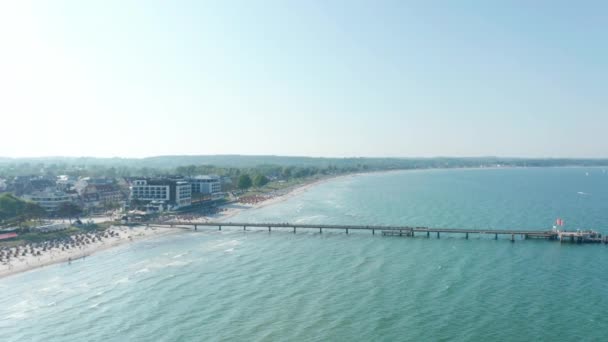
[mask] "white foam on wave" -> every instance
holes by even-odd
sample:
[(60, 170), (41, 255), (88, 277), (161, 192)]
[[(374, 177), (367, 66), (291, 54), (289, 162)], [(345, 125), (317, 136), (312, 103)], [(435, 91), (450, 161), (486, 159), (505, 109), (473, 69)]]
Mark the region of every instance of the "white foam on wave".
[(311, 215), (309, 216), (304, 216), (299, 218), (294, 221), (293, 222), (293, 223), (302, 224), (314, 222), (316, 220), (326, 218), (328, 217), (325, 215)]
[(168, 259), (152, 260), (145, 265), (145, 267), (135, 272), (135, 274), (143, 273), (147, 273), (166, 268), (171, 267), (180, 267), (185, 266), (191, 264), (194, 260), (188, 260), (180, 259), (176, 260), (172, 258)]
[(584, 196), (589, 195), (591, 194), (584, 192), (580, 191), (576, 193), (579, 195), (583, 195)]
[(241, 241), (232, 239), (234, 240), (225, 241), (221, 241), (218, 243), (207, 243), (203, 244), (202, 248), (208, 251), (222, 250), (227, 247), (235, 247), (241, 245), (242, 243)]
[(10, 307), (11, 314), (8, 315), (7, 318), (18, 319), (23, 319), (28, 317), (30, 312), (36, 311), (40, 306), (36, 305), (28, 300), (23, 300)]
[(125, 283), (129, 282), (129, 278), (128, 277), (124, 277), (114, 282), (114, 284), (118, 284)]
[(188, 265), (192, 263), (192, 261), (174, 261), (165, 265), (168, 267), (180, 267)]

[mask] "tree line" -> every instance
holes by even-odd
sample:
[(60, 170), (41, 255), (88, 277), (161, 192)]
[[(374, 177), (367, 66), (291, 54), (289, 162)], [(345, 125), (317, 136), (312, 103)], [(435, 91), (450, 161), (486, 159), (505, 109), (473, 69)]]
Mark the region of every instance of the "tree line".
[[(3, 225), (9, 225), (16, 224), (20, 226), (25, 222), (31, 220), (37, 220), (39, 221), (49, 216), (49, 213), (41, 206), (33, 202), (21, 199), (9, 193), (0, 194), (0, 223)], [(82, 213), (82, 209), (74, 203), (66, 202), (59, 206), (54, 214), (58, 217), (70, 220), (79, 217)]]
[(322, 158), (267, 156), (240, 156), (164, 156), (139, 159), (104, 158), (58, 158), (0, 159), (0, 178), (33, 175), (45, 176), (68, 175), (77, 177), (84, 176), (117, 178), (118, 177), (147, 177), (176, 175), (191, 176), (201, 174), (213, 174), (237, 178), (242, 174), (288, 177), (304, 177), (308, 175), (320, 173), (334, 173), (379, 170), (470, 167), (493, 166), (499, 165), (515, 167), (608, 166), (608, 159), (564, 159), (479, 157), (463, 158), (444, 157), (430, 158)]

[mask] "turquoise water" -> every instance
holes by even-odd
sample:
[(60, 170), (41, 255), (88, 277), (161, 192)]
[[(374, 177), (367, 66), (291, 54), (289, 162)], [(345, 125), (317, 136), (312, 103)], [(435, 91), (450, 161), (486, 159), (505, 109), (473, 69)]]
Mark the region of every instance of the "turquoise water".
[[(0, 280), (0, 332), (2, 341), (211, 341), (215, 340), (278, 341), (460, 340), (559, 341), (604, 340), (608, 317), (608, 245), (566, 245), (555, 242), (529, 240), (512, 243), (499, 239), (442, 235), (441, 239), (384, 237), (366, 232), (308, 232), (250, 231), (234, 230), (192, 232), (131, 244), (102, 252), (72, 264), (56, 265)], [(566, 168), (548, 169), (439, 170), (360, 175), (337, 179), (320, 185), (285, 202), (242, 214), (230, 220), (315, 223), (398, 224), (472, 228), (550, 228), (556, 217), (563, 217), (568, 228), (592, 228), (608, 233), (608, 174), (601, 169)]]

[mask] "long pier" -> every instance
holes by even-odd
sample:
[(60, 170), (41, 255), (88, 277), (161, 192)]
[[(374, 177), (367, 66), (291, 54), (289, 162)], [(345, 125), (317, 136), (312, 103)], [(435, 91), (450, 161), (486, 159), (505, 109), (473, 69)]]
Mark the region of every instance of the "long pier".
[(359, 231), (363, 230), (368, 231), (375, 235), (378, 230), (383, 236), (402, 236), (413, 237), (422, 235), (428, 237), (435, 236), (440, 239), (442, 233), (449, 234), (459, 234), (468, 239), (470, 234), (489, 235), (496, 239), (500, 236), (508, 236), (513, 243), (517, 237), (524, 240), (531, 238), (539, 239), (556, 240), (563, 242), (588, 243), (608, 243), (608, 236), (602, 237), (601, 233), (591, 230), (564, 231), (552, 230), (486, 229), (437, 228), (423, 227), (400, 226), (362, 225), (313, 224), (267, 223), (227, 222), (213, 222), (203, 221), (199, 222), (187, 221), (166, 221), (162, 222), (150, 221), (143, 224), (156, 226), (184, 227), (197, 231), (199, 227), (216, 228), (220, 231), (224, 228), (242, 228), (245, 232), (248, 228), (267, 229), (269, 233), (273, 230), (292, 230), (294, 234), (298, 230), (318, 230), (319, 234), (326, 230), (341, 230), (348, 234), (352, 230)]

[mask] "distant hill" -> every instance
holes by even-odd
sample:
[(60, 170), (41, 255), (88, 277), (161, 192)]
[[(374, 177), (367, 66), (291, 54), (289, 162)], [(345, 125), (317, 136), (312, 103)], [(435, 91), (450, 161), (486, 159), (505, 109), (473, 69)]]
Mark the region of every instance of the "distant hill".
[(62, 165), (89, 166), (95, 165), (109, 167), (126, 167), (168, 169), (189, 165), (213, 165), (217, 167), (250, 168), (262, 165), (311, 167), (323, 168), (331, 166), (340, 167), (355, 167), (365, 165), (374, 169), (421, 168), (438, 167), (471, 167), (500, 165), (507, 166), (608, 166), (608, 159), (571, 159), (563, 158), (555, 159), (533, 158), (472, 157), (398, 158), (329, 158), (262, 155), (257, 156), (245, 155), (177, 155), (173, 156), (160, 156), (144, 158), (105, 158), (83, 157), (52, 157), (30, 158), (0, 158), (0, 166), (14, 165), (28, 163), (34, 165), (40, 164), (49, 165), (53, 164)]

